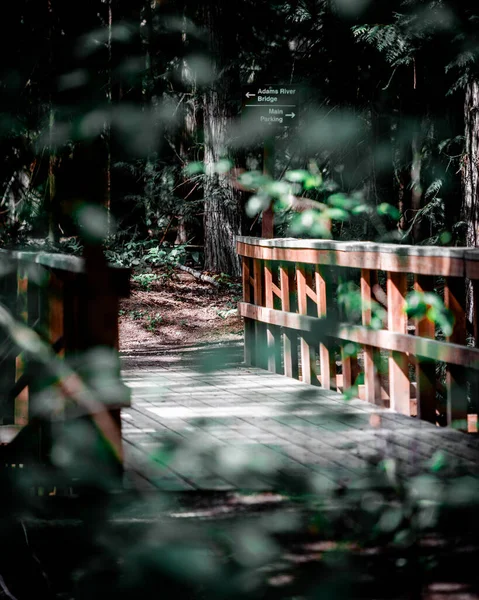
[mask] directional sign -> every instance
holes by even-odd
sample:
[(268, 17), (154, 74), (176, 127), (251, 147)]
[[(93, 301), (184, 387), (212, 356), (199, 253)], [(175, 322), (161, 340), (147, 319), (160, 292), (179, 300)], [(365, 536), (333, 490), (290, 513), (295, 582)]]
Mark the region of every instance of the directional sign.
[(261, 125), (274, 125), (277, 127), (291, 127), (296, 125), (298, 119), (300, 94), (300, 90), (295, 86), (279, 84), (264, 85), (258, 84), (259, 85), (247, 87), (243, 91), (243, 105), (242, 116), (250, 123)]

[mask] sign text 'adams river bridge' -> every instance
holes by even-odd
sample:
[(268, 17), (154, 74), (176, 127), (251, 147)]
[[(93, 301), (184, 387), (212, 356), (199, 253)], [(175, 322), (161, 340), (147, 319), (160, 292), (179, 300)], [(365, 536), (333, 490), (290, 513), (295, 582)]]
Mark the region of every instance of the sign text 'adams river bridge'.
[(251, 86), (244, 90), (243, 97), (243, 117), (247, 118), (249, 122), (256, 122), (259, 124), (270, 124), (282, 127), (289, 127), (294, 126), (298, 118), (299, 106), (299, 90), (296, 86), (280, 85), (274, 85), (264, 86), (258, 85), (255, 87)]

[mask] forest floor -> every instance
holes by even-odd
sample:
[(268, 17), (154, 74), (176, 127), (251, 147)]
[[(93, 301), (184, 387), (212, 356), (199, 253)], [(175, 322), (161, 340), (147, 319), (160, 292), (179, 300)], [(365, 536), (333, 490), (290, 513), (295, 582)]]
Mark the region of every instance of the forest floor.
[(141, 275), (132, 278), (132, 288), (130, 297), (121, 301), (120, 308), (120, 348), (122, 352), (131, 353), (140, 348), (144, 351), (149, 347), (168, 346), (178, 346), (189, 344), (228, 341), (241, 341), (243, 332), (241, 319), (237, 314), (237, 303), (240, 299), (241, 287), (240, 282), (228, 281), (217, 288), (210, 284), (201, 281), (188, 273), (180, 271), (168, 272), (158, 269), (147, 276)]

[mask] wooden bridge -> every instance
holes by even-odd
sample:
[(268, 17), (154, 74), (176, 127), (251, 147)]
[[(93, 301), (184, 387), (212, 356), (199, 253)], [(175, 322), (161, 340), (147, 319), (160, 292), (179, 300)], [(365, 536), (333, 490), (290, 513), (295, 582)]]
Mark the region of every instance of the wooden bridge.
[[(72, 400), (76, 408), (54, 412), (56, 421), (76, 419), (87, 414), (118, 463), (126, 466), (125, 485), (143, 489), (190, 490), (282, 490), (290, 481), (308, 480), (316, 491), (363, 477), (379, 464), (404, 478), (440, 463), (451, 476), (479, 475), (477, 428), (477, 301), (469, 326), (466, 317), (466, 280), (476, 296), (479, 277), (479, 251), (456, 248), (415, 247), (309, 240), (238, 238), (238, 251), (243, 261), (243, 300), (238, 308), (245, 321), (244, 361), (241, 347), (228, 345), (159, 349), (154, 353), (123, 357), (123, 379), (131, 393), (131, 405), (123, 384), (118, 384), (118, 363), (105, 361), (106, 385), (100, 377), (85, 377), (80, 357), (99, 347), (114, 350), (117, 345), (118, 298), (126, 293), (127, 272), (106, 266), (97, 255), (79, 259), (20, 253), (7, 256), (10, 271), (4, 282), (2, 298), (19, 320), (34, 327), (56, 354), (47, 355), (58, 366), (53, 382), (39, 386), (33, 375), (38, 371), (31, 339), (19, 336), (15, 323), (4, 319), (3, 426), (0, 431), (10, 451), (2, 462), (8, 466), (27, 463), (17, 433), (27, 423), (38, 420), (38, 405), (48, 396)], [(454, 323), (451, 331), (440, 331), (422, 310), (409, 319), (404, 309), (408, 291), (414, 290), (419, 293), (438, 291)], [(428, 296), (424, 296), (426, 309), (440, 310)]]

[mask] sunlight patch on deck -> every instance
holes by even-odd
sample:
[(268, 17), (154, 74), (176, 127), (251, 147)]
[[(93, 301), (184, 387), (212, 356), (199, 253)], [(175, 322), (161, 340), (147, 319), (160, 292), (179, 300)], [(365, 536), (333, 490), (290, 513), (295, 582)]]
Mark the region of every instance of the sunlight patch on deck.
[(272, 417), (287, 414), (285, 410), (277, 410), (271, 406), (235, 405), (234, 406), (196, 407), (184, 407), (180, 406), (172, 407), (149, 407), (145, 409), (164, 419), (172, 419), (205, 418), (209, 417), (213, 418), (224, 417)]

